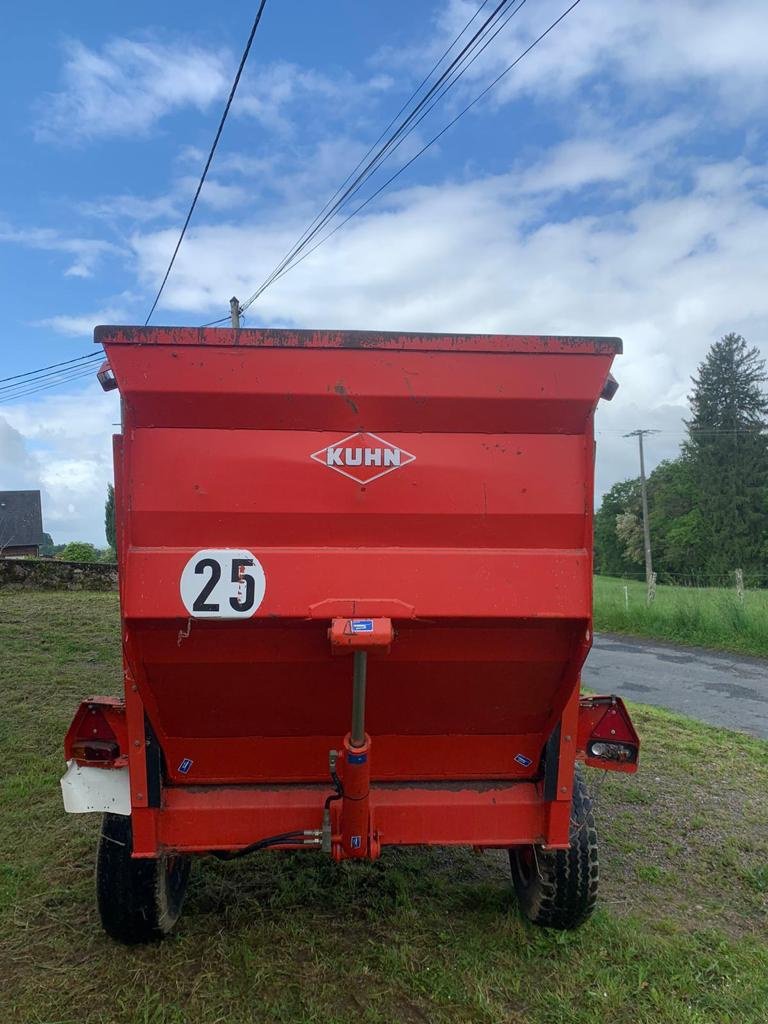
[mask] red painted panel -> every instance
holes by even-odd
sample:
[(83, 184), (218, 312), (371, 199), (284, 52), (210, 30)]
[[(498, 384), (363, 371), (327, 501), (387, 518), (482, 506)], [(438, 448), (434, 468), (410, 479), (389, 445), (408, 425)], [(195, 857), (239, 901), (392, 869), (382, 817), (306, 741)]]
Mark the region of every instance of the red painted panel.
[(522, 354), (367, 350), (209, 347), (205, 348), (113, 345), (105, 341), (111, 363), (135, 426), (229, 429), (337, 430), (340, 437), (357, 430), (413, 432), (553, 433), (582, 434), (611, 366), (612, 353)]
[(339, 438), (335, 433), (310, 431), (137, 429), (132, 437), (131, 514), (133, 544), (139, 546), (290, 545), (404, 545), (426, 547), (582, 548), (587, 484), (583, 435), (438, 434), (434, 435), (391, 433), (387, 439), (417, 456), (413, 462), (364, 487), (311, 459), (312, 453)]
[[(369, 610), (358, 614), (382, 614), (396, 618), (381, 602), (398, 601), (421, 617), (589, 618), (591, 607), (590, 587), (591, 561), (585, 549), (570, 552), (478, 549), (424, 549), (418, 552), (394, 548), (328, 548), (264, 549), (253, 546), (266, 574), (266, 594), (255, 618), (309, 617), (312, 606), (325, 601), (323, 619), (356, 614), (354, 602), (367, 601)], [(129, 619), (184, 619), (188, 617), (180, 596), (179, 583), (182, 570), (195, 549), (134, 548), (126, 555), (124, 616)]]
[[(535, 785), (519, 783), (502, 787), (390, 788), (374, 787), (371, 792), (372, 825), (382, 845), (410, 845), (427, 842), (441, 845), (511, 846), (540, 840), (545, 832), (543, 808)], [(159, 847), (169, 850), (203, 851), (243, 847), (264, 836), (320, 827), (322, 803), (326, 793), (322, 788), (294, 787), (278, 788), (225, 787), (201, 789), (188, 787), (167, 789), (165, 811), (157, 817)], [(139, 851), (151, 855), (155, 849)]]

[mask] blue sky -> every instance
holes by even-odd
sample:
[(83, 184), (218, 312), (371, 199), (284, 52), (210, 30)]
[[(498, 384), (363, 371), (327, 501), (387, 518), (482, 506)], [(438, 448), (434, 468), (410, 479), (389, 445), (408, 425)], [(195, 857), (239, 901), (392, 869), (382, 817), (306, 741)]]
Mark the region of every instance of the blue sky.
[[(600, 415), (599, 488), (635, 472), (635, 450), (621, 432), (643, 425), (664, 430), (649, 444), (652, 464), (677, 450), (690, 376), (712, 340), (735, 329), (766, 351), (765, 239), (768, 235), (765, 113), (768, 6), (759, 0), (585, 0), (485, 101), (399, 178), (394, 188), (266, 293), (249, 311), (248, 325), (619, 334), (627, 352), (615, 367), (622, 388)], [(255, 10), (254, 3), (114, 4), (33, 2), (15, 9), (0, 44), (4, 144), (0, 152), (0, 256), (3, 377), (88, 352), (93, 325), (102, 322), (143, 323), (191, 197)], [(197, 324), (225, 314), (230, 294), (249, 295), (357, 161), (481, 1), (391, 2), (270, 0), (207, 186), (153, 323)], [(86, 379), (0, 405), (0, 487), (42, 487), (47, 528), (57, 540), (80, 538), (103, 543), (101, 501), (110, 472), (110, 438), (117, 400)], [(528, 0), (448, 98), (398, 151), (392, 171), (475, 95), (568, 5), (564, 0)]]

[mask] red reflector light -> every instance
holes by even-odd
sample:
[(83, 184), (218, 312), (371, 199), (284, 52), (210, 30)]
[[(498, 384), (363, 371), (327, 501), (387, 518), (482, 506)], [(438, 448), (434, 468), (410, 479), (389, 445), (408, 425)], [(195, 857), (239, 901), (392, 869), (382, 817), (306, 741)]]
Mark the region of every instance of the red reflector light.
[(68, 760), (72, 759), (83, 765), (94, 765), (102, 767), (119, 767), (126, 763), (127, 747), (124, 706), (117, 698), (95, 697), (81, 703), (65, 737), (65, 755)]
[(120, 755), (120, 749), (118, 743), (114, 740), (104, 740), (90, 739), (76, 741), (72, 747), (72, 757), (77, 761), (100, 762), (114, 762)]

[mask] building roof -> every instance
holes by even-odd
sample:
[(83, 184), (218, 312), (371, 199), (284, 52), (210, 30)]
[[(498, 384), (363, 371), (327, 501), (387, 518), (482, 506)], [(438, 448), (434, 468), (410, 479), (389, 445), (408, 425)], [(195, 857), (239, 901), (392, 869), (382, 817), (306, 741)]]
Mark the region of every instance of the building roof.
[(21, 547), (38, 546), (43, 543), (43, 535), (41, 505), (41, 495), (39, 490), (24, 490), (22, 491), (0, 491), (0, 551), (8, 547)]

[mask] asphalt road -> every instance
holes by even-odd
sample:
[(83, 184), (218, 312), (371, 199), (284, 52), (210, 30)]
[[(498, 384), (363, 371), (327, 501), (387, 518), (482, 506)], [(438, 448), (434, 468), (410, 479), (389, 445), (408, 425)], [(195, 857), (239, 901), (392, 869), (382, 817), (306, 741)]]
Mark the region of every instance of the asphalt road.
[(614, 635), (597, 634), (582, 675), (585, 686), (599, 693), (612, 693), (639, 702), (663, 707), (712, 724), (740, 730), (768, 740), (768, 661), (695, 648), (688, 648)]

